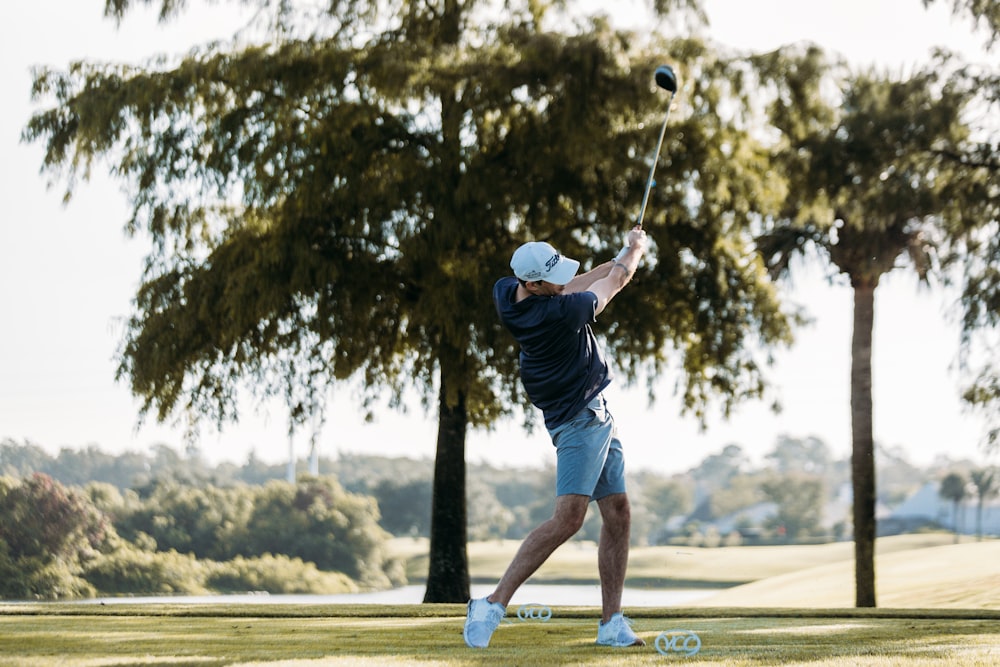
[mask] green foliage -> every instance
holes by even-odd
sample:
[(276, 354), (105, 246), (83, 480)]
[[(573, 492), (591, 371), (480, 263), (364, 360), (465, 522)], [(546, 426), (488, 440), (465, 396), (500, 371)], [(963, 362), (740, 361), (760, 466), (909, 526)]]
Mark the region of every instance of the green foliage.
[[(285, 394), (296, 420), (305, 418), (330, 382), (362, 371), (375, 391), (414, 379), (420, 391), (430, 390), (437, 360), (446, 348), (457, 352), (451, 385), (468, 397), (472, 423), (487, 423), (519, 401), (497, 402), (498, 397), (520, 398), (510, 341), (500, 333), (486, 295), (491, 281), (505, 272), (509, 249), (528, 236), (549, 237), (571, 254), (586, 256), (616, 247), (644, 170), (632, 156), (646, 152), (647, 133), (633, 128), (659, 110), (623, 59), (649, 63), (649, 55), (624, 53), (620, 37), (596, 26), (586, 35), (533, 34), (517, 26), (504, 30), (504, 47), (492, 43), (461, 58), (440, 58), (409, 42), (388, 42), (363, 52), (344, 52), (338, 42), (294, 42), (189, 58), (171, 72), (92, 67), (68, 73), (41, 72), (35, 85), (38, 98), (54, 95), (63, 107), (36, 115), (25, 134), (29, 139), (49, 138), (47, 164), (75, 169), (99, 155), (120, 156), (114, 171), (134, 188), (132, 228), (146, 227), (158, 240), (129, 331), (120, 372), (161, 419), (181, 409), (220, 420), (234, 418), (235, 383), (245, 378), (267, 394)], [(672, 50), (704, 63), (705, 77), (691, 83), (697, 108), (676, 130), (686, 141), (672, 153), (676, 181), (661, 189), (669, 223), (650, 227), (660, 250), (645, 281), (655, 301), (635, 301), (614, 316), (635, 335), (611, 340), (630, 369), (674, 344), (686, 361), (688, 406), (694, 408), (715, 395), (732, 400), (760, 393), (759, 368), (746, 347), (748, 325), (770, 342), (783, 339), (784, 324), (759, 265), (744, 255), (741, 236), (771, 190), (763, 152), (730, 128), (716, 127), (720, 94), (711, 81), (727, 72), (696, 44), (677, 44)], [(440, 116), (389, 111), (396, 103), (444, 98)], [(702, 192), (703, 204), (695, 210), (688, 205), (690, 187)], [(227, 197), (237, 183), (244, 197), (238, 204)], [(192, 196), (191, 182), (206, 185)]]
[(714, 488), (710, 498), (709, 506), (712, 517), (718, 518), (755, 505), (766, 500), (762, 487), (760, 475), (740, 474), (729, 478), (725, 484)]
[(179, 476), (185, 473), (183, 462), (170, 448), (163, 446), (155, 447), (152, 455), (128, 452), (111, 455), (94, 446), (79, 448), (64, 447), (54, 456), (48, 454), (43, 448), (29, 441), (18, 442), (11, 438), (2, 438), (0, 442), (0, 474), (21, 478), (36, 472), (43, 473), (66, 485), (83, 486), (91, 482), (101, 482), (111, 484), (122, 490), (141, 486), (149, 480), (150, 470), (156, 470), (158, 475), (163, 476), (175, 471)]
[(632, 539), (634, 544), (658, 544), (664, 540), (667, 532), (666, 524), (672, 517), (688, 515), (694, 508), (694, 484), (688, 480), (675, 477), (669, 478), (650, 473), (639, 473), (631, 476), (629, 480), (629, 492), (632, 505)]
[[(213, 468), (206, 466), (169, 470), (166, 477), (142, 486), (139, 493), (130, 489), (122, 491), (103, 483), (88, 484), (84, 491), (90, 502), (113, 522), (118, 533), (132, 543), (146, 550), (194, 550), (199, 559), (227, 560), (239, 555), (254, 556), (245, 546), (247, 508), (253, 506), (262, 485), (229, 481), (221, 488), (203, 481), (193, 486), (176, 481), (175, 472), (182, 478), (231, 480), (235, 475), (254, 479), (263, 468), (252, 462), (240, 469), (227, 462)], [(691, 513), (695, 484), (699, 486), (699, 495), (709, 497), (710, 517), (760, 501), (752, 485), (730, 482), (732, 475), (749, 475), (748, 480), (757, 479), (762, 470), (752, 466), (739, 446), (730, 444), (717, 453), (707, 453), (703, 462), (681, 477), (640, 470), (629, 474), (629, 489), (632, 502), (633, 540), (637, 546), (670, 538), (664, 522), (674, 516)], [(381, 527), (396, 536), (419, 536), (429, 537), (430, 497), (433, 472), (432, 461), (351, 453), (333, 460), (321, 459), (320, 466), (348, 492), (372, 497), (378, 503)], [(482, 464), (469, 466), (470, 489), (507, 527), (499, 537), (496, 530), (484, 531), (491, 537), (519, 539), (553, 512), (554, 468), (498, 468)], [(774, 471), (822, 473), (825, 487), (835, 494), (850, 478), (847, 459), (831, 460), (828, 445), (812, 438), (781, 437), (765, 460)], [(905, 459), (905, 450), (879, 448), (879, 502), (891, 506), (909, 495), (921, 482), (940, 477), (944, 471), (918, 468)], [(476, 533), (479, 514), (469, 518), (470, 530)], [(217, 504), (205, 509), (204, 522), (197, 519), (204, 504)], [(284, 476), (284, 466), (275, 466), (274, 476)], [(170, 459), (161, 451), (157, 451), (156, 460)], [(172, 516), (173, 503), (178, 503), (177, 517)], [(760, 529), (747, 523), (743, 528)]]
[[(476, 3), (457, 3), (437, 21), (405, 21), (402, 30), (442, 30), (453, 19), (466, 30), (454, 45), (444, 29), (427, 42), (390, 34), (360, 52), (337, 41), (283, 41), (230, 53), (205, 51), (168, 72), (81, 65), (66, 73), (39, 71), (34, 94), (58, 105), (33, 117), (25, 138), (48, 141), (46, 166), (67, 169), (70, 186), (97, 156), (115, 159), (114, 172), (132, 186), (133, 230), (144, 226), (157, 240), (124, 349), (121, 373), (160, 418), (180, 409), (223, 420), (234, 416), (234, 383), (241, 379), (287, 398), (297, 419), (305, 417), (330, 381), (361, 371), (377, 391), (412, 378), (425, 391), (446, 349), (459, 355), (441, 366), (454, 390), (468, 396), (472, 423), (488, 423), (521, 400), (510, 341), (499, 330), (486, 295), (491, 281), (505, 272), (509, 250), (526, 237), (549, 237), (571, 254), (586, 256), (615, 248), (640, 192), (645, 168), (635, 157), (646, 153), (659, 104), (647, 83), (653, 55), (627, 50), (628, 39), (595, 22), (585, 34), (542, 33), (514, 8), (508, 25), (476, 25), (466, 17)], [(760, 267), (743, 255), (740, 234), (766, 201), (770, 185), (763, 151), (738, 132), (719, 125), (724, 94), (719, 80), (736, 76), (697, 43), (658, 44), (703, 74), (690, 82), (693, 110), (677, 129), (686, 141), (671, 151), (675, 180), (658, 191), (658, 260), (651, 265), (644, 304), (638, 295), (614, 317), (634, 335), (613, 340), (631, 370), (651, 356), (658, 366), (671, 343), (686, 361), (688, 405), (693, 408), (715, 394), (736, 399), (760, 393), (759, 366), (748, 353), (748, 326), (769, 342), (783, 339), (784, 325)], [(701, 190), (704, 204), (692, 209), (688, 191)], [(236, 183), (243, 198), (237, 203), (228, 195)]]
[[(83, 490), (65, 486), (37, 472), (23, 481), (0, 477), (0, 599), (54, 599), (109, 594), (196, 594), (216, 588), (280, 592), (342, 593), (363, 588), (384, 588), (405, 583), (403, 565), (386, 555), (387, 533), (379, 527), (377, 506), (371, 498), (346, 492), (332, 479), (303, 479), (298, 485), (276, 482), (265, 487), (185, 487), (171, 480), (155, 486), (144, 500), (132, 492), (122, 494), (109, 484), (95, 483)], [(124, 539), (119, 536), (108, 517), (114, 517)]]
[(982, 526), (984, 503), (989, 499), (1000, 495), (1000, 467), (987, 467), (971, 470), (969, 476), (971, 485), (975, 492), (976, 498), (976, 535), (981, 540), (983, 533)]
[(817, 437), (797, 438), (781, 435), (778, 439), (773, 450), (766, 455), (766, 460), (773, 463), (774, 469), (779, 472), (790, 472), (823, 473), (832, 462), (831, 452), (827, 444)]
[[(978, 27), (981, 23), (988, 32), (989, 44), (995, 46), (1000, 36), (1000, 5), (990, 0), (946, 0), (952, 5), (953, 11), (956, 15), (970, 15)], [(924, 0), (925, 6), (942, 0)]]
[(37, 556), (22, 556), (16, 559), (12, 558), (6, 543), (0, 542), (0, 599), (15, 600), (54, 600), (92, 597), (96, 591), (79, 573), (79, 568), (74, 565)]
[(273, 480), (260, 487), (241, 485), (225, 488), (208, 485), (191, 487), (168, 480), (150, 487), (146, 498), (119, 512), (116, 524), (122, 536), (130, 540), (149, 539), (161, 550), (173, 550), (212, 560), (228, 560), (238, 557), (251, 558), (279, 554), (311, 563), (321, 570), (341, 572), (368, 587), (381, 588), (400, 583), (400, 566), (387, 556), (385, 548), (389, 535), (379, 524), (378, 506), (371, 497), (347, 492), (331, 477), (311, 478), (303, 477), (295, 484)]
[(692, 470), (692, 476), (699, 482), (720, 487), (725, 485), (731, 479), (747, 468), (749, 461), (741, 446), (731, 443), (724, 446), (720, 453), (707, 455), (697, 467)]
[(402, 568), (391, 564), (384, 547), (389, 536), (378, 524), (378, 509), (371, 498), (345, 492), (334, 479), (325, 478), (301, 478), (295, 486), (273, 481), (261, 489), (247, 523), (246, 553), (251, 554), (281, 553), (314, 563), (321, 569), (342, 572), (368, 586), (382, 588), (397, 581)]
[(92, 595), (94, 589), (79, 576), (86, 564), (100, 557), (99, 551), (115, 535), (107, 519), (95, 509), (79, 491), (65, 487), (45, 475), (36, 473), (19, 482), (5, 478), (0, 487), (0, 598), (27, 599), (51, 599)]
[[(853, 285), (874, 285), (906, 254), (918, 275), (926, 280), (934, 267), (933, 240), (950, 230), (962, 212), (953, 195), (960, 175), (943, 153), (959, 153), (968, 145), (969, 129), (962, 116), (974, 93), (967, 77), (955, 77), (952, 65), (945, 56), (902, 81), (872, 72), (852, 74), (836, 80), (832, 68), (816, 50), (801, 54), (779, 51), (761, 60), (766, 79), (780, 89), (771, 108), (771, 118), (784, 135), (778, 160), (791, 181), (782, 213), (759, 239), (758, 246), (774, 273), (786, 272), (791, 256), (811, 244), (821, 249), (838, 270), (850, 277)], [(841, 98), (832, 106), (822, 101), (821, 86), (832, 78), (839, 86)]]
[(209, 592), (206, 583), (209, 564), (199, 560), (190, 554), (181, 554), (173, 550), (156, 552), (141, 550), (123, 542), (113, 551), (92, 563), (82, 575), (97, 590), (106, 595), (148, 595), (203, 594)]
[(211, 485), (197, 486), (183, 485), (168, 479), (147, 489), (145, 499), (117, 513), (116, 525), (119, 533), (127, 539), (133, 540), (140, 531), (151, 537), (160, 548), (177, 550), (182, 553), (191, 553), (201, 558), (228, 559), (239, 553), (245, 540), (245, 532), (254, 501), (254, 490), (244, 486), (220, 488)]
[(940, 497), (951, 501), (956, 504), (960, 503), (968, 496), (968, 481), (962, 473), (955, 472), (951, 472), (944, 477), (941, 481), (939, 492)]
[(430, 529), (430, 517), (432, 501), (431, 494), (431, 480), (429, 476), (425, 479), (397, 483), (391, 480), (383, 480), (373, 490), (372, 495), (377, 499), (381, 517), (380, 524), (385, 530), (394, 535), (428, 536)]
[(768, 527), (779, 529), (785, 540), (791, 541), (822, 534), (822, 515), (824, 506), (825, 492), (822, 479), (816, 475), (807, 473), (796, 473), (791, 475), (775, 476), (761, 482), (760, 487), (764, 495), (778, 506), (778, 511)]
[(121, 509), (125, 505), (125, 500), (121, 492), (114, 486), (108, 483), (88, 481), (84, 483), (84, 492), (90, 502), (99, 510), (104, 514), (109, 515)]
[[(490, 484), (486, 483), (486, 479), (495, 476), (488, 474), (473, 476), (469, 483), (468, 500), (469, 509), (468, 520), (469, 539), (476, 541), (482, 541), (492, 539), (501, 539), (506, 536), (515, 519), (514, 510), (500, 499)], [(542, 497), (550, 496), (552, 491), (547, 488)]]
[(359, 584), (342, 573), (321, 571), (313, 564), (283, 555), (267, 555), (251, 558), (238, 557), (222, 562), (196, 558), (190, 554), (181, 554), (175, 551), (148, 551), (123, 542), (116, 549), (96, 560), (86, 568), (82, 578), (91, 586), (91, 593), (98, 591), (104, 595), (201, 595), (213, 592), (226, 593), (265, 592), (275, 594), (336, 594), (358, 592)]
[[(963, 75), (972, 77), (972, 87), (978, 92), (977, 105), (981, 110), (972, 120), (977, 126), (977, 143), (961, 152), (948, 152), (944, 155), (963, 176), (953, 195), (963, 214), (958, 230), (959, 238), (950, 260), (962, 270), (962, 356), (969, 369), (968, 385), (963, 392), (963, 399), (982, 415), (986, 424), (984, 448), (995, 453), (1000, 447), (1000, 409), (1000, 367), (993, 360), (997, 358), (995, 331), (1000, 320), (1000, 188), (1000, 135), (996, 120), (1000, 115), (1000, 71), (994, 62), (987, 61), (985, 65), (964, 67)], [(988, 49), (995, 52), (1000, 34), (1000, 4), (987, 0), (953, 0), (952, 4), (955, 14), (971, 15), (978, 25), (985, 25)]]
[(339, 594), (359, 592), (358, 583), (342, 573), (320, 571), (314, 564), (286, 556), (266, 554), (260, 557), (248, 558), (238, 557), (212, 567), (204, 585), (211, 589), (222, 592), (266, 591), (275, 594)]
[(3, 490), (0, 500), (0, 514), (4, 519), (0, 534), (12, 560), (37, 559), (39, 563), (59, 562), (75, 565), (92, 557), (113, 532), (105, 517), (98, 512), (79, 491), (65, 487), (46, 475), (36, 473), (17, 484)]
[(0, 442), (0, 476), (15, 478), (25, 477), (35, 472), (46, 472), (45, 464), (50, 458), (46, 452), (37, 444), (26, 441), (20, 444), (10, 438), (5, 437)]

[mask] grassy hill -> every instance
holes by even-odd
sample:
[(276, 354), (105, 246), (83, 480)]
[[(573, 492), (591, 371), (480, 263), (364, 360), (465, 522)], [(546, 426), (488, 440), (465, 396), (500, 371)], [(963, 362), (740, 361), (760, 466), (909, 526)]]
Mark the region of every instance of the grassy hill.
[[(645, 547), (632, 549), (627, 585), (631, 587), (705, 587), (725, 589), (699, 602), (697, 606), (776, 607), (852, 607), (854, 603), (854, 543), (842, 542), (820, 545), (702, 548), (678, 547)], [(879, 538), (876, 551), (876, 589), (878, 606), (902, 608), (1000, 609), (1000, 540), (954, 544), (952, 534), (930, 533)], [(597, 583), (597, 547), (590, 543), (570, 543), (560, 548), (532, 579), (531, 583)], [(469, 544), (470, 573), (475, 582), (493, 582), (499, 578), (520, 543), (516, 541), (495, 541)], [(403, 539), (394, 542), (394, 552), (407, 558), (407, 572), (412, 582), (421, 582), (427, 571), (427, 541)]]
[[(898, 608), (1000, 609), (1000, 540), (880, 553), (876, 556), (876, 596), (879, 607)], [(809, 567), (728, 589), (697, 602), (693, 606), (803, 607), (808, 608), (849, 607), (854, 606), (854, 564), (853, 559)]]

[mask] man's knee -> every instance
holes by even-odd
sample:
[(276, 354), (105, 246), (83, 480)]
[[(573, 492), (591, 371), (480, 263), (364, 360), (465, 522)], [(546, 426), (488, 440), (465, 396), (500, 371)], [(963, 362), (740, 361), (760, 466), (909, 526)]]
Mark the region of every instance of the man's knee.
[(626, 494), (622, 493), (608, 496), (599, 500), (598, 505), (600, 509), (603, 521), (606, 523), (623, 524), (627, 525), (630, 521), (630, 504)]
[(578, 532), (582, 527), (585, 520), (589, 503), (589, 499), (584, 496), (569, 495), (558, 497), (553, 517), (558, 526), (564, 530), (567, 535), (567, 539)]

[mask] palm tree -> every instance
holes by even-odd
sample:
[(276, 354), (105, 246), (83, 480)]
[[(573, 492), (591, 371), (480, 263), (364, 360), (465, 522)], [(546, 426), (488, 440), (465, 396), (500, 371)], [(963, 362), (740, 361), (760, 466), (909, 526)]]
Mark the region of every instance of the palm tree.
[(1000, 479), (995, 468), (982, 468), (970, 472), (970, 476), (971, 482), (976, 491), (976, 530), (977, 540), (981, 541), (983, 533), (982, 526), (982, 517), (985, 501), (1000, 494)]
[(788, 273), (792, 256), (814, 250), (848, 278), (854, 294), (851, 387), (853, 515), (855, 542), (856, 606), (876, 606), (874, 564), (876, 483), (873, 440), (872, 353), (875, 292), (883, 276), (897, 267), (908, 266), (926, 283), (933, 267), (934, 240), (952, 211), (943, 193), (950, 169), (933, 149), (963, 144), (968, 132), (960, 117), (969, 93), (941, 83), (942, 66), (916, 73), (901, 82), (869, 73), (852, 76), (842, 83), (842, 98), (837, 108), (824, 103), (821, 91), (831, 72), (821, 52), (814, 49), (795, 57), (779, 51), (761, 59), (761, 70), (780, 91), (770, 109), (773, 124), (783, 133), (783, 143), (776, 157), (790, 181), (781, 217), (766, 222), (757, 246), (774, 277)]
[(960, 507), (967, 494), (967, 487), (968, 483), (964, 476), (956, 472), (952, 472), (945, 476), (941, 481), (938, 493), (941, 498), (948, 500), (952, 502), (953, 521), (953, 531), (955, 535), (955, 543), (959, 542), (959, 528), (958, 524), (959, 512)]

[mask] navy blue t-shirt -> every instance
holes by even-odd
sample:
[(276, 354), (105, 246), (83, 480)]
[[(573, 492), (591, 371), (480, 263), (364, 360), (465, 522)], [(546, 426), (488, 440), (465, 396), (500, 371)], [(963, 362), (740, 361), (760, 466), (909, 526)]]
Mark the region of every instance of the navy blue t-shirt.
[(495, 284), (493, 296), (500, 319), (520, 345), (520, 374), (522, 383), (532, 403), (542, 410), (546, 427), (552, 429), (568, 421), (585, 407), (587, 403), (609, 385), (612, 377), (590, 325), (595, 319), (597, 297), (592, 291), (554, 296), (533, 295), (516, 303), (517, 281), (516, 277), (504, 277)]

